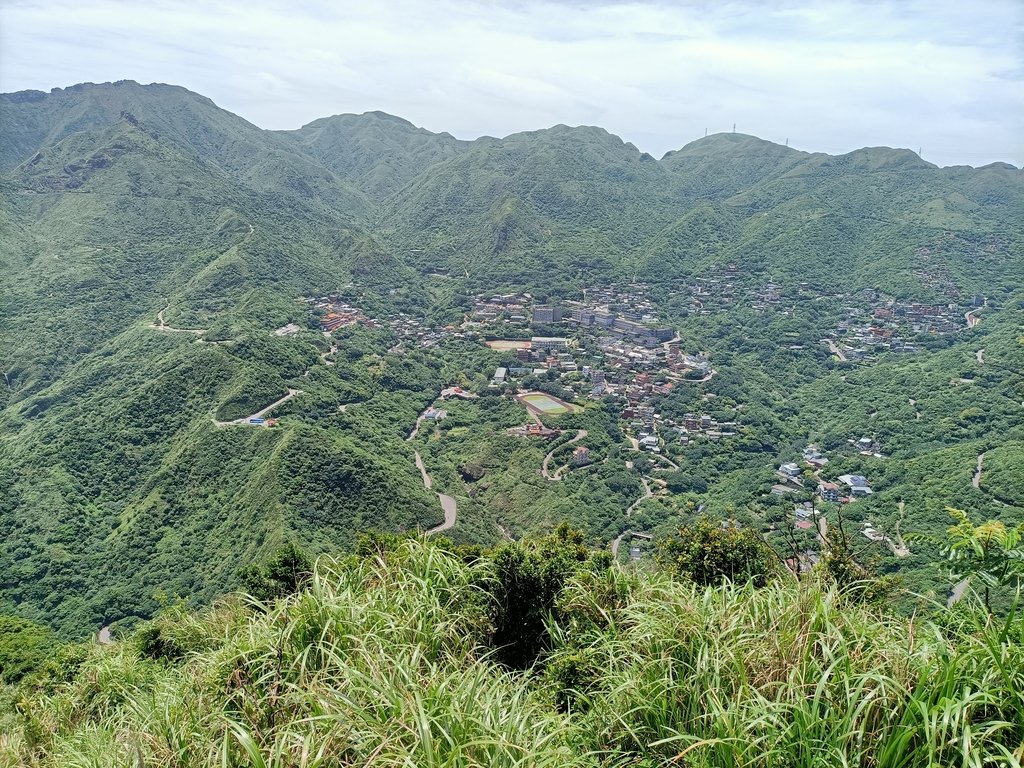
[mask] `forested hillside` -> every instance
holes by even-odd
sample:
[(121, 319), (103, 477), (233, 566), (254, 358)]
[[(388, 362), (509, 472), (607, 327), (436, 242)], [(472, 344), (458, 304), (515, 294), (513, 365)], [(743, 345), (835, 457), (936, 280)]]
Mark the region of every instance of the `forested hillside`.
[[(811, 501), (816, 483), (861, 474), (873, 480), (873, 495), (824, 512), (889, 538), (862, 540), (864, 560), (905, 578), (904, 609), (924, 592), (943, 599), (950, 585), (928, 568), (950, 504), (1014, 523), (1024, 516), (1022, 304), (1024, 288), (1024, 172), (1009, 166), (937, 168), (907, 150), (868, 147), (842, 156), (806, 153), (739, 134), (709, 135), (657, 160), (600, 128), (563, 126), (472, 142), (432, 133), (383, 112), (322, 118), (296, 131), (265, 131), (180, 87), (122, 82), (0, 95), (0, 528), (0, 609), (79, 639), (115, 622), (128, 627), (178, 598), (195, 607), (238, 585), (238, 569), (292, 539), (316, 553), (350, 551), (365, 530), (416, 531), (447, 524), (446, 497), (459, 511), (447, 535), (461, 544), (492, 545), (572, 521), (595, 546), (624, 543), (619, 558), (649, 554), (634, 532), (656, 537), (703, 512), (761, 531), (776, 547), (802, 552), (816, 546), (805, 526), (795, 549), (783, 540), (796, 503)], [(644, 451), (624, 403), (592, 391), (584, 366), (543, 370), (483, 341), (561, 336), (595, 362), (609, 357), (601, 341), (565, 324), (478, 322), (478, 306), (497, 295), (527, 293), (532, 306), (580, 301), (612, 289), (633, 291), (611, 311), (643, 310), (708, 365), (709, 376), (679, 381), (648, 373), (648, 400), (658, 411), (658, 454)], [(772, 493), (780, 463), (795, 461), (810, 442), (832, 457), (828, 468), (807, 475), (793, 498)], [(687, 413), (732, 426), (685, 445), (663, 419), (683, 421)], [(540, 389), (574, 406), (566, 412), (531, 416), (513, 393)], [(898, 349), (883, 324), (920, 304), (943, 319), (905, 325)], [(872, 324), (878, 337), (853, 359), (842, 346), (853, 323)], [(513, 386), (488, 385), (498, 367), (523, 369)], [(546, 443), (524, 431), (530, 420), (558, 435)], [(454, 384), (466, 396), (439, 397)], [(851, 447), (866, 436), (871, 450)]]

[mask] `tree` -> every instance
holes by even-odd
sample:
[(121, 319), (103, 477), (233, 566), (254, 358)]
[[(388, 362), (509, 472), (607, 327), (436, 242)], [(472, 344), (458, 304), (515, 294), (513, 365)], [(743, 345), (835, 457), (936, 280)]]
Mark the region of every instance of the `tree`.
[(26, 675), (36, 670), (53, 654), (59, 644), (47, 628), (23, 618), (0, 614), (0, 681), (8, 684), (17, 682)]
[(760, 537), (751, 529), (737, 527), (733, 524), (723, 525), (703, 515), (693, 526), (679, 528), (678, 535), (669, 537), (658, 543), (657, 560), (675, 574), (689, 579), (702, 586), (719, 585), (725, 578), (735, 582), (753, 581), (756, 587), (764, 586), (778, 571), (775, 555)]
[(558, 598), (568, 580), (585, 569), (598, 570), (610, 566), (610, 559), (607, 553), (593, 551), (585, 545), (582, 533), (563, 523), (550, 535), (534, 540), (526, 540), (497, 548), (492, 556), (496, 580), (493, 590), (491, 618), (494, 629), (492, 639), (497, 658), (511, 668), (526, 669), (551, 645), (546, 622), (555, 610)]
[(965, 579), (981, 583), (984, 588), (983, 598), (987, 611), (992, 614), (991, 591), (992, 587), (1011, 586), (1019, 590), (1024, 572), (1024, 524), (1011, 528), (997, 520), (988, 520), (976, 526), (965, 511), (949, 507), (947, 511), (958, 523), (947, 528), (947, 542), (941, 547), (941, 554), (945, 559), (950, 576), (957, 581)]
[(281, 547), (263, 566), (253, 564), (245, 567), (239, 572), (243, 590), (257, 599), (267, 602), (293, 594), (303, 587), (311, 577), (313, 569), (313, 562), (296, 544), (289, 542)]

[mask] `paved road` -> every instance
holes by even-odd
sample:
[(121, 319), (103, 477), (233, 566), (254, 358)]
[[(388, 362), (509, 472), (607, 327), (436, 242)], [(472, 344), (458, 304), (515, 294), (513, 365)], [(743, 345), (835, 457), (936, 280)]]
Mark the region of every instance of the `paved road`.
[(645, 539), (650, 542), (654, 538), (653, 534), (636, 532), (631, 530), (626, 530), (614, 539), (611, 543), (611, 550), (613, 558), (617, 557), (618, 551), (620, 547), (622, 539), (627, 536)]
[(976, 351), (976, 359), (979, 365), (984, 365), (984, 355), (985, 349), (983, 348)]
[(456, 524), (457, 518), (457, 505), (456, 501), (453, 497), (443, 494), (437, 493), (444, 515), (444, 522), (437, 526), (428, 530), (423, 534), (428, 536), (437, 533), (451, 529)]
[(967, 324), (967, 328), (972, 328), (980, 322), (980, 318), (974, 314), (975, 310), (971, 310), (965, 313), (965, 317)]
[(836, 355), (841, 361), (847, 361), (847, 357), (845, 355), (835, 343), (835, 342), (829, 339), (830, 340), (826, 340), (829, 347), (832, 353)]
[(641, 481), (644, 488), (644, 494), (635, 501), (630, 506), (626, 511), (626, 517), (630, 516), (632, 512), (639, 504), (653, 496), (653, 492), (648, 483), (646, 477), (641, 477)]
[(969, 578), (965, 578), (952, 587), (950, 594), (947, 600), (947, 609), (952, 608), (955, 604), (961, 600), (968, 586), (969, 582)]
[(972, 479), (972, 485), (975, 489), (979, 489), (982, 473), (983, 463), (985, 454), (983, 452), (977, 455), (977, 459), (976, 470)]
[(302, 390), (289, 388), (288, 394), (260, 410), (248, 416), (229, 421), (219, 421), (214, 418), (214, 424), (218, 427), (224, 427), (232, 425), (243, 424), (254, 418), (263, 418), (271, 411), (280, 405), (298, 395), (302, 394)]
[[(423, 532), (427, 536), (449, 530), (457, 523), (457, 503), (454, 498), (446, 494), (436, 493), (444, 515), (444, 522)], [(433, 481), (427, 472), (419, 451), (414, 451), (415, 463), (421, 474), (424, 486), (427, 490), (432, 489)]]
[(424, 486), (428, 490), (432, 488), (432, 480), (427, 472), (421, 457), (418, 451), (414, 451), (415, 463), (420, 472)]
[(542, 475), (545, 479), (552, 480), (561, 480), (560, 469), (553, 475), (549, 472), (549, 465), (555, 453), (560, 451), (570, 445), (579, 441), (588, 436), (588, 431), (584, 429), (579, 429), (574, 437), (566, 443), (558, 446), (547, 454), (544, 459), (542, 465)]
[(113, 643), (110, 627), (109, 625), (101, 628), (97, 636), (97, 643), (101, 645), (109, 645)]

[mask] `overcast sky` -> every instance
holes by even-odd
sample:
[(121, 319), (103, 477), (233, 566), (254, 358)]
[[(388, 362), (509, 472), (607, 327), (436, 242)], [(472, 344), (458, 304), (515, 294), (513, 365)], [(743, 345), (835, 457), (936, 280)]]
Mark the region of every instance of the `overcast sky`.
[(184, 85), (264, 128), (294, 128), (323, 115), (380, 109), (461, 138), (505, 134), (563, 123), (600, 125), (657, 157), (709, 132), (736, 130), (809, 151), (843, 153), (867, 145), (909, 147), (938, 165), (981, 165), (998, 159), (1024, 166), (1024, 2), (1020, 0), (939, 0), (815, 2), (751, 1), (610, 2), (434, 0), (247, 0), (243, 2), (148, 0), (0, 0), (0, 92), (126, 79)]

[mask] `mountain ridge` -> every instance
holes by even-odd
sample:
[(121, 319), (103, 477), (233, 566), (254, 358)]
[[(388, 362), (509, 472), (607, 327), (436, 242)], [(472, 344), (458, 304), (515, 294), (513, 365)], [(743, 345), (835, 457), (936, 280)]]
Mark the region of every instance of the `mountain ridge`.
[[(318, 124), (340, 118), (385, 118), (390, 122), (438, 137), (447, 137), (461, 143), (508, 139), (520, 133), (529, 133), (560, 128), (583, 129), (597, 128), (631, 146), (636, 146), (599, 126), (581, 124), (574, 126), (558, 123), (548, 127), (515, 132), (499, 137), (481, 135), (471, 139), (459, 139), (445, 131), (437, 132), (417, 126), (403, 117), (381, 110), (368, 110), (361, 113), (340, 113), (315, 119), (295, 129), (264, 129), (239, 116), (235, 116), (261, 131), (279, 134), (298, 134)], [(28, 104), (46, 101), (47, 97), (71, 94), (88, 93), (94, 89), (119, 88), (164, 89), (173, 92), (181, 92), (197, 98), (222, 111), (233, 114), (219, 107), (209, 98), (182, 86), (164, 83), (141, 84), (134, 80), (126, 79), (101, 83), (85, 82), (63, 87), (55, 87), (48, 91), (29, 89), (0, 94), (0, 103), (7, 101), (12, 104)], [(723, 137), (734, 136), (757, 140), (773, 147), (789, 149), (809, 155), (828, 155), (823, 152), (800, 150), (749, 134), (718, 132), (690, 141), (675, 150), (668, 150), (660, 160), (700, 145), (706, 138), (718, 142)], [(865, 146), (831, 157), (845, 157), (863, 150), (887, 150), (913, 152), (908, 149), (902, 150), (884, 146)], [(998, 164), (1021, 170), (1007, 161), (995, 161), (986, 165)], [(987, 166), (931, 166), (941, 168), (979, 168)]]
[[(843, 156), (813, 155), (742, 134), (712, 134), (657, 160), (598, 126), (554, 127), (467, 142), (376, 111), (312, 121), (294, 132), (266, 131), (179, 86), (140, 86), (130, 82), (0, 96), (0, 609), (47, 622), (69, 636), (153, 613), (160, 594), (181, 596), (195, 605), (236, 584), (235, 569), (292, 536), (315, 552), (349, 549), (359, 531), (432, 528), (441, 513), (413, 463), (417, 450), (446, 495), (458, 497), (459, 522), (451, 534), (464, 544), (541, 531), (563, 516), (596, 540), (621, 535), (643, 471), (623, 466), (619, 452), (570, 482), (548, 483), (533, 467), (548, 450), (508, 431), (522, 425), (521, 407), (489, 385), (496, 367), (524, 367), (534, 384), (565, 394), (554, 367), (540, 375), (473, 340), (473, 334), (529, 333), (475, 322), (476, 303), (496, 294), (531, 294), (533, 303), (583, 300), (586, 291), (641, 286), (630, 300), (679, 331), (681, 349), (709, 351), (715, 374), (702, 384), (651, 382), (680, 413), (703, 411), (742, 421), (735, 451), (730, 440), (686, 450), (689, 467), (673, 487), (706, 488), (638, 507), (654, 526), (686, 513), (672, 506), (676, 497), (720, 514), (765, 503), (775, 461), (791, 461), (790, 447), (821, 433), (843, 444), (849, 435), (908, 429), (929, 467), (967, 456), (974, 468), (982, 442), (1019, 439), (1010, 424), (1019, 398), (1008, 377), (1016, 341), (1010, 318), (1020, 290), (1024, 173), (1003, 167), (937, 169), (904, 150), (864, 149)], [(914, 337), (921, 357), (895, 357), (877, 363), (887, 378), (928, 384), (928, 392), (903, 393), (873, 368), (832, 360), (822, 338), (839, 339), (863, 295), (884, 291), (895, 300), (963, 308), (981, 296), (984, 322), (960, 335)], [(628, 450), (620, 430), (632, 428), (596, 397), (579, 414), (566, 415), (566, 429), (586, 429), (593, 449)], [(446, 405), (449, 419), (411, 446), (408, 436), (437, 394), (454, 383), (482, 396)], [(846, 406), (868, 390), (892, 412), (877, 419)], [(295, 392), (274, 413), (276, 428), (236, 423)], [(914, 486), (894, 479), (873, 514), (888, 516), (893, 493), (913, 498)], [(969, 473), (965, 487), (941, 487), (942, 504), (975, 501)], [(354, 324), (325, 335), (319, 323), (328, 306)], [(934, 524), (940, 492), (928, 490), (915, 511)], [(918, 477), (908, 458), (892, 476)], [(709, 296), (703, 285), (722, 285), (722, 295)], [(778, 298), (747, 301), (745, 291)], [(476, 443), (481, 426), (495, 439)]]

